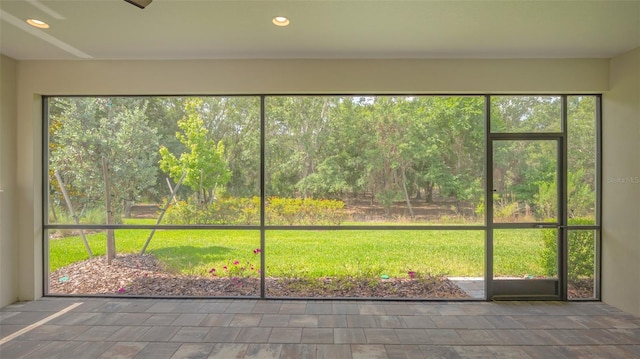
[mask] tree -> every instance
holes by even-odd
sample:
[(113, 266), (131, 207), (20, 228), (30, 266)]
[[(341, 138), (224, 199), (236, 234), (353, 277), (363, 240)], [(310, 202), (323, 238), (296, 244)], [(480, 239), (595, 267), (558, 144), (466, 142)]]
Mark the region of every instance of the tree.
[[(77, 200), (89, 207), (105, 206), (107, 224), (122, 222), (122, 215), (130, 205), (144, 191), (155, 184), (157, 171), (157, 145), (156, 129), (149, 127), (145, 112), (145, 99), (135, 98), (83, 97), (85, 98), (55, 98), (50, 102), (58, 109), (52, 113), (50, 132), (50, 167), (61, 174), (65, 181), (81, 198)], [(107, 230), (107, 260), (109, 264), (115, 256), (115, 238), (113, 230)]]
[(231, 173), (224, 159), (224, 146), (222, 142), (217, 143), (211, 139), (210, 132), (204, 126), (204, 122), (199, 113), (198, 108), (203, 105), (202, 99), (194, 98), (185, 101), (185, 117), (177, 123), (182, 132), (176, 133), (176, 137), (185, 147), (188, 151), (181, 154), (179, 159), (172, 154), (167, 147), (161, 146), (159, 151), (161, 158), (159, 162), (161, 170), (169, 175), (175, 182), (186, 172), (183, 183), (198, 193), (197, 199), (199, 204), (207, 204), (212, 202), (215, 197), (215, 191), (219, 185), (227, 184), (231, 177)]

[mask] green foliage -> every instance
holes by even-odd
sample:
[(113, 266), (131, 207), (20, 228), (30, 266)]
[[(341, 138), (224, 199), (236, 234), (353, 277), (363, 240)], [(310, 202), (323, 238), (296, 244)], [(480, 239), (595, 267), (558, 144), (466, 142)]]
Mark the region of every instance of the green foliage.
[(178, 160), (165, 146), (161, 146), (159, 151), (161, 158), (159, 164), (162, 171), (169, 174), (176, 183), (185, 172), (186, 174), (182, 183), (200, 194), (199, 202), (210, 202), (213, 198), (213, 192), (219, 185), (223, 185), (230, 181), (231, 173), (224, 158), (224, 146), (222, 142), (215, 143), (209, 136), (209, 132), (204, 126), (204, 122), (198, 112), (198, 107), (204, 103), (201, 99), (196, 98), (185, 101), (185, 118), (177, 122), (181, 132), (176, 133), (176, 137), (190, 152), (183, 152)]
[(383, 190), (375, 194), (375, 199), (383, 206), (385, 210), (385, 214), (388, 216), (390, 213), (390, 209), (394, 202), (402, 199), (401, 194), (396, 190), (386, 189), (388, 190)]
[(182, 201), (176, 204), (170, 206), (165, 214), (165, 221), (169, 224), (217, 224), (240, 225), (255, 225), (259, 224), (259, 198), (240, 198), (228, 197), (226, 198), (221, 198), (205, 206)]
[[(594, 274), (595, 254), (595, 239), (593, 230), (569, 230), (568, 247), (568, 278), (570, 281), (587, 278), (593, 278)], [(544, 231), (543, 236), (544, 245), (541, 251), (541, 264), (547, 275), (555, 275), (557, 272), (557, 240), (555, 231)], [(571, 221), (573, 225), (591, 225), (593, 221), (588, 218), (575, 218)]]
[(266, 218), (266, 222), (271, 225), (340, 225), (346, 218), (346, 213), (344, 210), (344, 202), (337, 200), (306, 198), (289, 198), (271, 197), (267, 199), (267, 204), (265, 210)]
[[(108, 168), (106, 175), (110, 184), (110, 195), (114, 208), (108, 210), (116, 214), (115, 223), (120, 222), (126, 203), (136, 200), (153, 186), (156, 180), (157, 168), (157, 130), (151, 126), (145, 116), (146, 102), (141, 98), (95, 97), (69, 98), (61, 97), (50, 100), (51, 111), (49, 120), (50, 152), (49, 158), (51, 171), (59, 171), (69, 192), (76, 211), (81, 207), (94, 208), (104, 204), (105, 188), (102, 161), (106, 161)], [(59, 184), (55, 181), (56, 187), (51, 188), (52, 193), (60, 192)], [(62, 203), (61, 195), (57, 195), (55, 202)]]
[[(217, 224), (240, 225), (255, 225), (260, 224), (259, 197), (243, 198), (228, 197), (219, 199), (205, 206), (180, 202), (176, 205), (171, 205), (164, 216), (167, 224)], [(343, 202), (338, 200), (269, 197), (267, 201), (265, 211), (267, 224), (274, 225), (340, 225), (346, 218)]]

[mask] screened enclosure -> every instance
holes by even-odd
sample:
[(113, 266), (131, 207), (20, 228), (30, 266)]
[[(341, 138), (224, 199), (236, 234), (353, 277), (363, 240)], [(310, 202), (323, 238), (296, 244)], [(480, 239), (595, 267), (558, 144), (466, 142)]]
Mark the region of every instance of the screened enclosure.
[(261, 96), (45, 97), (45, 148), (45, 230), (46, 290), (49, 295), (90, 294), (128, 296), (427, 299), (599, 299), (600, 97), (595, 95), (341, 96)]

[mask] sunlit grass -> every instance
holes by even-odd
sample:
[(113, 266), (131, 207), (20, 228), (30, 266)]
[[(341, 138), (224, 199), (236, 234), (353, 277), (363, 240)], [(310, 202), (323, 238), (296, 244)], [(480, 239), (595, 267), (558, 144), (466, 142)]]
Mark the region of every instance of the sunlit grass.
[[(266, 275), (315, 278), (329, 276), (371, 277), (385, 275), (392, 277), (407, 277), (408, 270), (421, 274), (482, 277), (484, 273), (484, 230), (435, 231), (405, 230), (401, 231), (347, 230), (338, 231), (280, 230), (267, 230), (266, 235)], [(157, 230), (146, 251), (157, 257), (170, 270), (181, 274), (208, 275), (211, 268), (216, 268), (216, 273), (224, 275), (223, 266), (232, 267), (234, 261), (247, 268), (245, 274), (257, 275), (261, 258), (253, 252), (261, 246), (259, 230), (192, 230)], [(497, 232), (495, 240), (495, 276), (506, 276), (543, 275), (543, 270), (538, 256), (542, 248), (535, 231), (514, 231)], [(49, 267), (52, 271), (89, 257), (79, 235), (49, 240)], [(139, 253), (151, 230), (126, 229), (115, 231), (117, 253)], [(105, 255), (105, 231), (90, 233), (86, 236), (95, 256)], [(148, 220), (127, 220), (127, 224), (147, 224), (155, 222)], [(254, 271), (248, 271), (250, 266), (254, 266)]]

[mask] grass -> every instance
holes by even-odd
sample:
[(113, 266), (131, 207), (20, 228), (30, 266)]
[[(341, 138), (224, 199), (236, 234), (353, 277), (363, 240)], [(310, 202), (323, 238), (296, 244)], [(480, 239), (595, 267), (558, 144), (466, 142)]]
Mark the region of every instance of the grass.
[[(288, 231), (267, 231), (265, 251), (266, 275), (275, 276), (314, 278), (328, 276), (375, 277), (383, 275), (394, 277), (408, 277), (408, 271), (425, 274), (456, 276), (484, 276), (484, 231), (419, 231), (415, 230), (397, 231), (314, 231), (292, 230)], [(258, 275), (260, 256), (253, 251), (260, 247), (259, 230), (157, 230), (146, 251), (163, 262), (169, 270), (182, 274), (207, 275), (212, 268), (216, 268), (216, 274), (225, 275), (224, 265), (238, 273), (244, 267), (243, 275)], [(501, 276), (543, 275), (543, 270), (539, 256), (543, 244), (536, 230), (504, 230), (496, 232), (494, 251), (494, 275)], [(49, 240), (50, 258), (50, 271), (89, 258), (79, 235)], [(149, 235), (149, 230), (124, 229), (115, 231), (117, 253), (138, 253)], [(94, 255), (105, 255), (105, 232), (86, 234)], [(143, 220), (127, 220), (128, 224), (154, 223)]]

